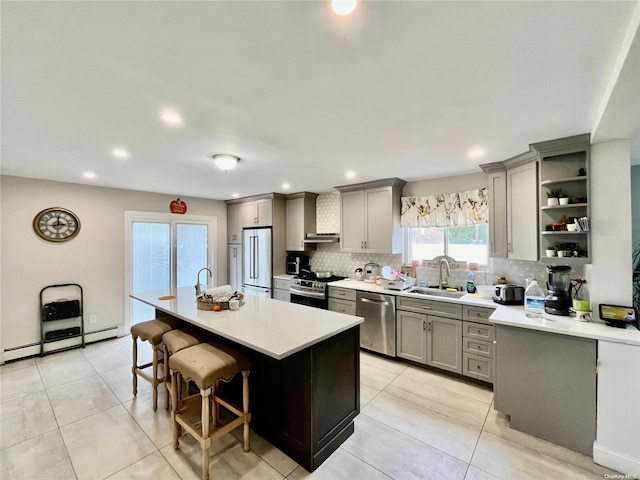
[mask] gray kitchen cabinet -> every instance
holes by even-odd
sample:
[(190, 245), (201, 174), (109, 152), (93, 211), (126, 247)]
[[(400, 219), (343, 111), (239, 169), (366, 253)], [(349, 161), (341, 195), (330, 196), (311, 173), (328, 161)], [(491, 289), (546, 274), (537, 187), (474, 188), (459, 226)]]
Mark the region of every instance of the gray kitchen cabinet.
[(582, 453), (591, 457), (596, 433), (596, 378), (597, 344), (596, 340), (501, 325), (496, 325), (496, 362), (494, 392), (494, 408), (510, 416), (510, 427)]
[(242, 204), (242, 209), (243, 227), (247, 228), (254, 227), (272, 226), (273, 222), (273, 203), (271, 199), (260, 199), (262, 200), (253, 201)]
[(382, 253), (389, 254), (402, 252), (402, 230), (400, 226), (400, 200), (402, 187), (406, 182), (397, 178), (383, 180), (352, 185), (335, 187), (340, 193), (341, 227), (341, 237), (340, 244), (342, 252), (375, 253)]
[(538, 233), (537, 213), (538, 209), (537, 154), (530, 150), (505, 161), (481, 165), (482, 169), (488, 173), (489, 204), (489, 228), (490, 256), (497, 258), (505, 258), (528, 260), (538, 260)]
[(458, 304), (433, 300), (398, 296), (396, 317), (397, 323), (397, 355), (403, 358), (442, 369), (462, 374), (462, 305)]
[(356, 315), (356, 291), (357, 290), (339, 287), (329, 287), (328, 309), (331, 311), (352, 315)]
[(242, 245), (238, 244), (230, 244), (228, 247), (228, 284), (236, 291), (242, 291), (242, 282), (243, 262)]
[(285, 243), (287, 251), (304, 251), (310, 249), (310, 245), (304, 245), (305, 233), (314, 233), (316, 230), (316, 202), (317, 194), (308, 192), (302, 192), (296, 194), (288, 195), (286, 201), (286, 241)]
[(494, 383), (495, 373), (495, 327), (489, 323), (489, 317), (494, 312), (495, 308), (466, 305), (464, 304), (462, 318), (463, 318), (462, 327), (462, 371), (463, 375), (481, 380), (490, 383)]
[(242, 243), (243, 214), (242, 208), (242, 204), (232, 204), (227, 206), (227, 235), (228, 237), (227, 242), (230, 244), (238, 244)]
[(396, 315), (397, 327), (396, 337), (397, 345), (397, 356), (403, 358), (422, 364), (427, 364), (427, 315), (399, 310)]
[(273, 277), (273, 284), (274, 287), (273, 292), (273, 298), (281, 301), (290, 302), (291, 295), (290, 288), (291, 280), (283, 278)]
[(462, 322), (458, 319), (445, 318), (431, 315), (427, 315), (427, 365), (450, 371), (457, 373), (462, 373)]
[[(540, 159), (539, 210), (540, 260), (545, 263), (561, 262), (569, 265), (590, 263), (591, 242), (590, 231), (547, 230), (546, 226), (561, 225), (565, 219), (567, 224), (575, 224), (573, 219), (585, 217), (590, 218), (589, 166), (590, 148), (590, 133), (532, 144), (531, 148), (538, 153)], [(559, 190), (566, 195), (567, 205), (548, 205), (547, 193), (552, 190)], [(564, 257), (560, 260), (555, 256), (547, 256), (547, 250), (551, 247), (562, 245), (565, 251), (578, 252), (578, 257)]]

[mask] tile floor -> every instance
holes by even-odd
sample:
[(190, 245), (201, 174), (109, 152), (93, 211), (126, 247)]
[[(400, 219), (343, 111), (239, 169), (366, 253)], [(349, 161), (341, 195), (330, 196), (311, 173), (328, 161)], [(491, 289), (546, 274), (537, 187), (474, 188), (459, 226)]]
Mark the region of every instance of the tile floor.
[[(252, 431), (251, 452), (243, 453), (238, 429), (215, 443), (211, 450), (210, 474), (212, 479), (305, 479), (465, 479), (470, 480), (509, 479), (601, 479), (610, 471), (594, 464), (590, 458), (508, 428), (507, 418), (492, 409), (493, 394), (489, 389), (363, 352), (361, 356), (361, 414), (355, 419), (355, 433), (312, 475)], [(189, 436), (182, 439), (180, 451), (173, 450), (169, 414), (164, 408), (164, 399), (155, 414), (151, 407), (151, 388), (147, 382), (140, 380), (137, 399), (132, 396), (130, 365), (130, 336), (89, 345), (85, 348), (10, 363), (0, 367), (0, 478), (8, 480), (69, 479), (200, 479), (200, 449)], [(140, 356), (150, 358), (150, 349), (141, 349)]]

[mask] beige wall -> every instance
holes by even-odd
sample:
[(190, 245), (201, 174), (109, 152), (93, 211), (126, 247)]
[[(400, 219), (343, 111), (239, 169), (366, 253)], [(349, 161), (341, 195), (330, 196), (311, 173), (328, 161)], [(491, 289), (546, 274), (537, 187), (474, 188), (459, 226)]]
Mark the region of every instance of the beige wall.
[[(1, 261), (1, 345), (3, 349), (39, 342), (39, 291), (47, 285), (65, 283), (79, 283), (84, 288), (84, 313), (87, 320), (89, 315), (97, 315), (97, 324), (85, 324), (87, 332), (123, 325), (125, 304), (124, 283), (124, 210), (169, 213), (169, 204), (175, 197), (167, 195), (2, 176), (0, 193), (1, 203), (0, 257)], [(33, 218), (40, 210), (56, 206), (67, 208), (78, 214), (81, 222), (81, 232), (74, 240), (60, 244), (54, 244), (41, 240), (32, 229)], [(187, 214), (217, 216), (217, 261), (215, 266), (218, 282), (225, 283), (227, 278), (226, 219), (226, 204), (222, 201), (181, 197), (189, 205)]]

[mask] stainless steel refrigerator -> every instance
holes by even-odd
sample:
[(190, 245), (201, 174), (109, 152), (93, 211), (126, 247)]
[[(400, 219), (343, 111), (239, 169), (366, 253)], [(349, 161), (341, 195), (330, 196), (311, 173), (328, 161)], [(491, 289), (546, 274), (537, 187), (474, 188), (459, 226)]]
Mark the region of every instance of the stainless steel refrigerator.
[(250, 294), (266, 297), (271, 297), (272, 275), (272, 228), (261, 228), (259, 229), (247, 229), (243, 230), (243, 253), (244, 257), (243, 272), (243, 292)]

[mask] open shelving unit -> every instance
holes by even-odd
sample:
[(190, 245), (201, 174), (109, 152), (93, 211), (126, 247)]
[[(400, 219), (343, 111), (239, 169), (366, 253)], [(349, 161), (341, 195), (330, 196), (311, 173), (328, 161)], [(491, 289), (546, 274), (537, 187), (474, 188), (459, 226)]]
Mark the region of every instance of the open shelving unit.
[[(544, 263), (575, 265), (590, 263), (591, 247), (591, 238), (590, 231), (547, 230), (547, 225), (556, 225), (564, 220), (570, 224), (572, 219), (585, 217), (590, 221), (589, 166), (590, 144), (590, 134), (585, 134), (530, 145), (539, 154), (539, 225), (540, 230), (539, 243), (540, 261)], [(559, 190), (568, 195), (569, 203), (564, 205), (547, 205), (547, 192), (552, 189)], [(546, 255), (546, 251), (551, 247), (564, 245), (570, 252), (577, 252), (577, 256), (560, 257)]]

